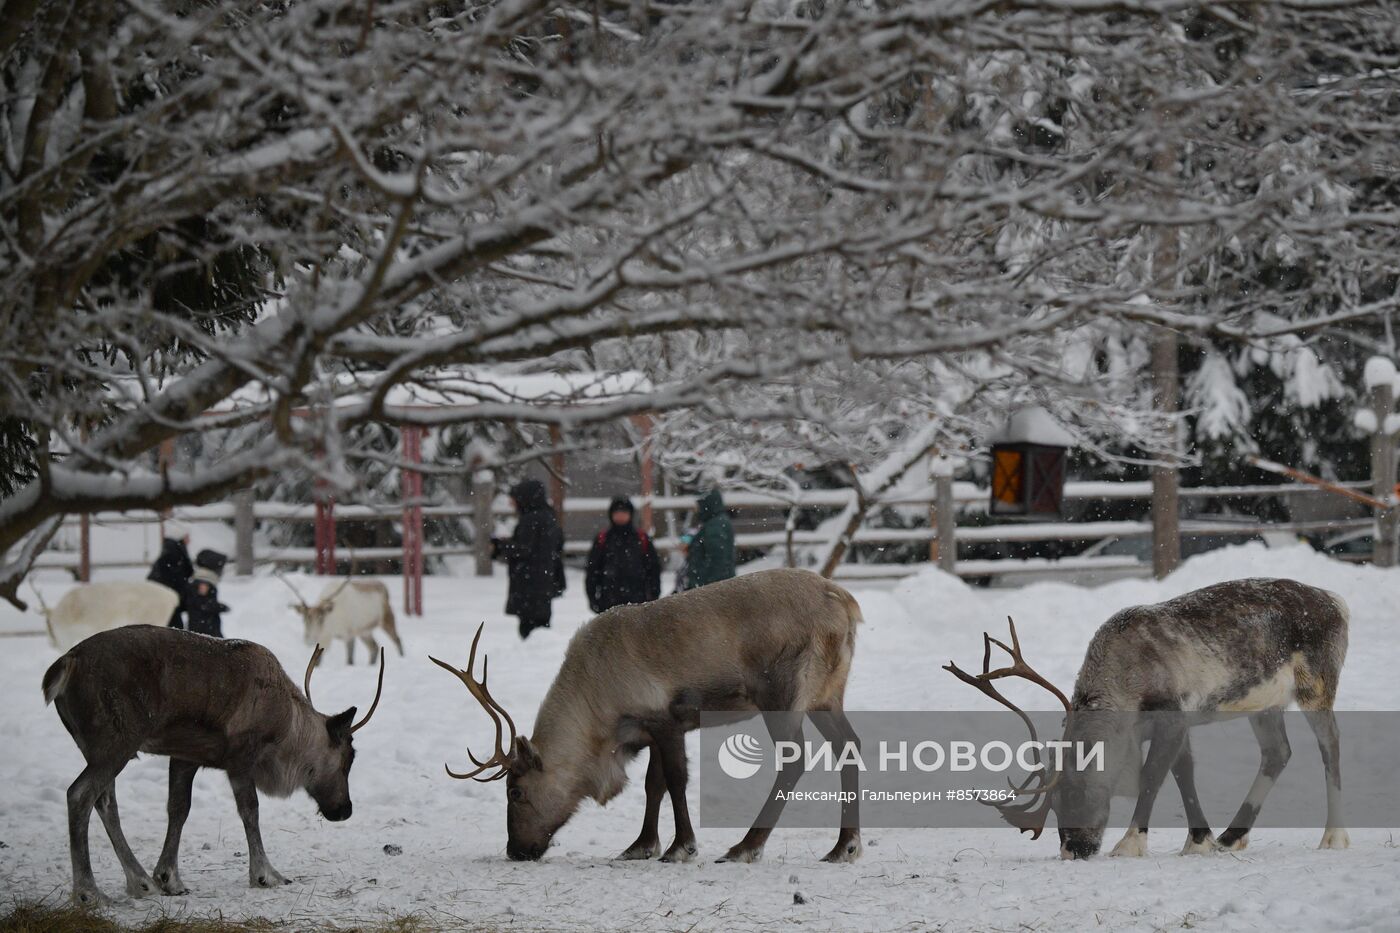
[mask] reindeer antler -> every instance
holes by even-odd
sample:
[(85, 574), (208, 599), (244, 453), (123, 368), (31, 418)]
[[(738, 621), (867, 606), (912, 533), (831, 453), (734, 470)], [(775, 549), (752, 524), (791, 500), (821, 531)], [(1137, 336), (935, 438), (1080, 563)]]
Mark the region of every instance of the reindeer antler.
[[(1029, 730), (1032, 742), (1039, 742), (1033, 722), (1027, 714), (998, 691), (992, 682), (1009, 677), (1022, 677), (1048, 690), (1061, 702), (1067, 712), (1071, 712), (1071, 703), (1057, 687), (1025, 663), (1013, 619), (1008, 617), (1011, 646), (984, 632), (983, 672), (976, 676), (968, 674), (951, 661), (942, 668), (1017, 714)], [(1023, 832), (1032, 832), (1032, 839), (1038, 839), (1044, 828), (1050, 808), (1049, 792), (1059, 783), (1060, 775), (1047, 782), (1043, 765), (1019, 785), (1010, 784), (1017, 796), (1043, 797), (1037, 806), (1035, 800), (1024, 804), (1006, 804), (992, 802), (1006, 821)], [(991, 670), (992, 645), (1000, 647), (1011, 656), (1012, 665)], [(1030, 785), (1038, 779), (1037, 787)]]
[[(379, 669), (376, 693), (368, 712), (356, 723), (352, 725), (350, 731), (351, 735), (366, 725), (376, 710), (382, 695), (385, 667), (385, 652), (381, 649), (379, 653)], [(308, 701), (312, 701), (310, 685), (312, 674), (324, 650), (318, 642), (314, 649), (304, 676), (304, 692)]]
[(47, 616), (51, 612), (41, 593), (31, 579), (27, 578), (26, 581), (35, 595), (40, 605), (41, 613)]
[(273, 574), (286, 585), (292, 592), (303, 608), (310, 608), (298, 589), (281, 573)]
[[(495, 727), (495, 752), (487, 759), (481, 762), (467, 749), (468, 758), (478, 767), (469, 773), (457, 773), (445, 765), (447, 773), (455, 779), (472, 779), (481, 782), (488, 782), (498, 780), (507, 774), (511, 753), (516, 737), (516, 727), (508, 713), (491, 695), (487, 687), (488, 658), (483, 657), (483, 673), (479, 681), (472, 676), (479, 640), (485, 626), (481, 623), (472, 641), (466, 670), (461, 670), (434, 657), (429, 657), (434, 663), (458, 677), (491, 718)], [(503, 743), (502, 716), (510, 731), (510, 738)], [(476, 776), (493, 767), (499, 768), (498, 772), (488, 777), (480, 778)]]

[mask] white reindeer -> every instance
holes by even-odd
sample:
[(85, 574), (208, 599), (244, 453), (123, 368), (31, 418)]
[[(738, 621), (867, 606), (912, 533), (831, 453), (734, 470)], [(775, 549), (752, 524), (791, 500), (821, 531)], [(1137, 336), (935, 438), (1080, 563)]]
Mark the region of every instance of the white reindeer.
[(162, 585), (147, 581), (111, 581), (78, 585), (69, 590), (53, 608), (48, 607), (38, 589), (31, 584), (40, 603), (40, 612), (45, 618), (50, 644), (64, 652), (94, 634), (127, 625), (146, 624), (166, 627), (180, 599), (176, 592)]
[(346, 579), (338, 583), (332, 581), (326, 585), (315, 604), (308, 604), (290, 581), (279, 575), (280, 579), (292, 590), (298, 601), (290, 607), (299, 613), (305, 625), (305, 642), (308, 646), (329, 644), (332, 640), (341, 639), (347, 642), (347, 663), (353, 665), (354, 644), (357, 638), (364, 642), (369, 651), (371, 664), (375, 661), (379, 648), (371, 633), (381, 627), (403, 657), (403, 646), (396, 630), (396, 620), (390, 604), (388, 589), (382, 581)]

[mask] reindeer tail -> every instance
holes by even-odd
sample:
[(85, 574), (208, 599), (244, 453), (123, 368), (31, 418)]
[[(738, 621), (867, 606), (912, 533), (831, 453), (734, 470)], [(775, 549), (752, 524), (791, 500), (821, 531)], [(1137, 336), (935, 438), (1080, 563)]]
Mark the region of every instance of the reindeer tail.
[(65, 654), (50, 666), (44, 676), (42, 686), (46, 705), (50, 704), (65, 691), (71, 676), (76, 662), (69, 654)]

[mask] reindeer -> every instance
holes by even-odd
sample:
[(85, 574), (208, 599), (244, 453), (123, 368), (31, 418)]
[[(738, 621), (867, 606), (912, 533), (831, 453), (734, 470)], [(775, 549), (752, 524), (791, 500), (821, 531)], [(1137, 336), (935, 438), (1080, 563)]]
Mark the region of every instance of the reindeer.
[[(58, 659), (43, 676), (45, 704), (52, 703), (88, 764), (67, 791), (74, 900), (83, 906), (112, 903), (98, 890), (91, 867), (88, 842), (89, 819), (95, 805), (124, 872), (129, 896), (188, 894), (178, 872), (178, 850), (195, 774), (202, 766), (226, 771), (248, 841), (250, 887), (270, 887), (290, 883), (272, 867), (263, 848), (258, 821), (258, 791), (281, 798), (304, 788), (327, 820), (344, 821), (352, 814), (347, 778), (354, 758), (351, 736), (371, 719), (383, 690), (383, 657), (376, 695), (368, 713), (356, 723), (354, 707), (332, 717), (318, 712), (311, 703), (310, 677), (322, 648), (315, 648), (300, 693), (269, 650), (248, 641), (219, 639), (162, 627), (132, 626), (95, 634)], [(115, 778), (138, 752), (170, 757), (168, 831), (153, 877), (147, 874), (127, 844), (120, 825), (115, 794)]]
[(51, 646), (65, 651), (94, 633), (132, 624), (166, 625), (180, 600), (179, 594), (165, 586), (147, 581), (110, 581), (77, 585), (68, 590), (52, 609), (48, 606), (38, 588), (30, 584), (39, 602)]
[(347, 645), (347, 663), (352, 665), (356, 638), (364, 642), (369, 652), (369, 659), (371, 664), (380, 650), (371, 633), (377, 628), (382, 628), (403, 657), (403, 646), (398, 634), (387, 587), (382, 581), (345, 579), (338, 584), (334, 582), (327, 583), (315, 605), (308, 604), (292, 584), (279, 574), (278, 578), (292, 590), (298, 601), (289, 607), (298, 612), (304, 623), (306, 645), (327, 644), (336, 639), (344, 639)]
[[(517, 735), (513, 719), (489, 693), (485, 658), (479, 681), (473, 674), (481, 627), (474, 637), (466, 671), (432, 657), (432, 661), (458, 677), (495, 723), (495, 753), (468, 771), (446, 773), (457, 779), (507, 780), (507, 855), (514, 860), (538, 860), (586, 796), (604, 804), (626, 785), (625, 765), (643, 748), (650, 748), (643, 830), (620, 859), (653, 858), (659, 851), (657, 823), (662, 796), (670, 793), (677, 835), (661, 860), (689, 862), (698, 852), (685, 798), (687, 775), (684, 733), (699, 727), (701, 710), (728, 712), (740, 720), (761, 710), (774, 739), (800, 741), (805, 712), (831, 742), (858, 742), (842, 707), (861, 612), (849, 592), (812, 572), (797, 570), (770, 570), (727, 580), (644, 604), (614, 607), (585, 624), (571, 640), (562, 665), (540, 708), (532, 736)], [(801, 773), (797, 767), (783, 768), (752, 829), (718, 861), (757, 861), (786, 798)], [(842, 770), (842, 784), (851, 801), (842, 805), (840, 834), (824, 861), (852, 862), (861, 854), (858, 812), (858, 771), (854, 764)], [(511, 735), (503, 741), (503, 719)]]
[[(1341, 813), (1339, 733), (1333, 707), (1347, 645), (1348, 609), (1338, 595), (1290, 580), (1252, 578), (1212, 585), (1159, 604), (1129, 608), (1112, 616), (1092, 638), (1070, 699), (1025, 663), (1013, 621), (1010, 646), (985, 634), (983, 673), (971, 676), (951, 662), (943, 668), (1020, 715), (1029, 727), (1030, 719), (992, 685), (998, 679), (1020, 676), (1052, 692), (1066, 709), (1065, 741), (1106, 744), (1108, 766), (1103, 770), (1064, 770), (1051, 779), (1046, 770), (1035, 771), (1017, 791), (1038, 800), (997, 805), (1007, 822), (1038, 839), (1052, 808), (1058, 815), (1061, 858), (1087, 858), (1099, 852), (1114, 790), (1136, 788), (1137, 801), (1127, 832), (1110, 855), (1146, 856), (1148, 823), (1153, 803), (1169, 769), (1181, 793), (1189, 828), (1182, 855), (1244, 848), (1262, 803), (1291, 755), (1282, 712), (1293, 701), (1303, 710), (1317, 740), (1326, 770), (1327, 824), (1319, 848), (1345, 848), (1350, 844)], [(1261, 766), (1244, 802), (1219, 839), (1214, 839), (1196, 793), (1189, 727), (1231, 714), (1247, 714), (1261, 750)], [(993, 644), (1009, 653), (1013, 664), (993, 671), (989, 666)], [(1144, 762), (1140, 745), (1149, 738), (1152, 744)], [(1136, 722), (1125, 740), (1125, 724)]]

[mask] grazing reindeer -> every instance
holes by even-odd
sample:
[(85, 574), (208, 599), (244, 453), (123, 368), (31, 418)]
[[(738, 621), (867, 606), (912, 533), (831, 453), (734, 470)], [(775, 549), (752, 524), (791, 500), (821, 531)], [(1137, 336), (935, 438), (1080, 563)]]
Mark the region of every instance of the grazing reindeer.
[(356, 638), (364, 642), (369, 652), (369, 660), (372, 664), (380, 650), (371, 633), (380, 627), (396, 646), (401, 657), (405, 653), (399, 637), (387, 587), (382, 581), (346, 579), (338, 584), (330, 582), (323, 590), (316, 604), (308, 604), (297, 589), (284, 577), (277, 575), (293, 592), (298, 601), (290, 607), (299, 613), (304, 623), (304, 640), (308, 646), (329, 644), (332, 640), (341, 639), (347, 643), (347, 663), (352, 665)]
[[(1254, 578), (1212, 585), (1159, 604), (1124, 609), (1109, 619), (1092, 638), (1070, 700), (1024, 663), (1013, 623), (1010, 646), (985, 635), (984, 673), (971, 676), (950, 663), (944, 668), (1019, 714), (1020, 710), (997, 691), (991, 682), (1011, 675), (1026, 678), (1054, 692), (1068, 712), (1064, 739), (1071, 742), (1105, 742), (1109, 767), (1100, 772), (1066, 770), (1051, 780), (1038, 771), (1018, 789), (1042, 800), (999, 806), (1005, 820), (1037, 839), (1052, 808), (1067, 819), (1060, 819), (1061, 858), (1086, 858), (1099, 852), (1113, 794), (1120, 781), (1138, 788), (1137, 803), (1127, 832), (1111, 855), (1145, 856), (1148, 823), (1153, 803), (1169, 769), (1180, 789), (1190, 830), (1182, 854), (1243, 849), (1263, 801), (1291, 755), (1282, 712), (1293, 701), (1303, 710), (1318, 742), (1326, 773), (1327, 823), (1319, 848), (1346, 848), (1350, 842), (1342, 823), (1338, 727), (1332, 710), (1347, 646), (1348, 608), (1338, 595), (1290, 580)], [(1226, 831), (1214, 839), (1197, 797), (1188, 729), (1194, 724), (1238, 712), (1247, 714), (1261, 749), (1261, 767), (1245, 799)], [(1117, 742), (1123, 713), (1172, 713), (1149, 717), (1130, 743)], [(988, 664), (993, 643), (1010, 653), (1013, 665), (993, 671)], [(1141, 759), (1141, 742), (1152, 740), (1145, 762)]]
[(166, 586), (146, 581), (109, 581), (77, 585), (68, 590), (52, 609), (47, 605), (37, 587), (30, 585), (38, 599), (52, 647), (65, 651), (96, 632), (105, 631), (125, 625), (142, 624), (165, 626), (180, 601), (180, 595)]
[[(495, 723), (496, 752), (470, 772), (450, 776), (487, 781), (506, 778), (509, 858), (538, 860), (585, 796), (604, 804), (625, 786), (625, 764), (644, 747), (651, 748), (646, 783), (646, 812), (640, 837), (620, 858), (649, 858), (659, 851), (657, 823), (662, 795), (670, 793), (677, 837), (662, 860), (689, 861), (698, 853), (685, 798), (687, 771), (683, 734), (698, 727), (701, 710), (733, 713), (740, 719), (762, 710), (775, 739), (800, 741), (805, 712), (832, 743), (858, 742), (842, 708), (861, 610), (846, 590), (813, 573), (799, 570), (770, 570), (723, 581), (645, 604), (614, 607), (583, 626), (571, 640), (563, 663), (540, 708), (532, 737), (517, 736), (513, 721), (487, 690), (485, 659), (480, 681), (472, 675), (481, 628), (477, 632), (465, 672), (435, 659), (431, 660), (458, 676)], [(801, 774), (796, 767), (778, 773), (773, 789), (753, 828), (720, 861), (751, 862), (759, 858), (787, 794)], [(826, 861), (853, 862), (861, 853), (857, 803), (858, 771), (853, 763), (842, 770), (842, 783), (852, 800), (842, 805), (840, 834)], [(502, 717), (511, 736), (503, 741)]]
[[(67, 791), (74, 900), (85, 905), (111, 903), (96, 887), (89, 856), (88, 827), (95, 805), (126, 876), (126, 891), (133, 896), (188, 893), (178, 874), (178, 850), (182, 828), (189, 811), (193, 778), (200, 767), (226, 770), (248, 841), (250, 886), (267, 887), (288, 883), (270, 864), (263, 849), (258, 822), (258, 792), (284, 798), (300, 787), (309, 793), (326, 819), (339, 822), (351, 816), (348, 776), (354, 757), (351, 736), (372, 717), (382, 692), (383, 663), (374, 702), (364, 718), (354, 723), (355, 707), (332, 717), (315, 711), (310, 698), (310, 676), (321, 649), (316, 647), (300, 693), (269, 650), (249, 641), (217, 639), (162, 627), (132, 626), (93, 635), (58, 659), (43, 676), (45, 704), (51, 701), (88, 764)], [(135, 858), (122, 833), (115, 796), (115, 778), (138, 752), (170, 756), (169, 823), (166, 839), (152, 878)]]

